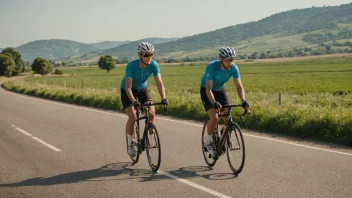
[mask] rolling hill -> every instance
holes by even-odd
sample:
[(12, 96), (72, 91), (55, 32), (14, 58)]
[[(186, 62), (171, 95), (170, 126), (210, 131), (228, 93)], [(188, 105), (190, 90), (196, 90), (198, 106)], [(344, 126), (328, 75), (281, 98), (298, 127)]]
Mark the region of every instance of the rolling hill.
[[(51, 59), (55, 59), (60, 62), (63, 61), (69, 63), (87, 63), (96, 62), (101, 55), (111, 55), (115, 58), (126, 60), (137, 57), (136, 50), (138, 44), (142, 41), (147, 41), (154, 44), (156, 48), (156, 58), (171, 59), (183, 59), (186, 57), (216, 57), (218, 47), (223, 46), (234, 46), (239, 55), (249, 56), (253, 53), (272, 52), (283, 52), (300, 48), (306, 48), (310, 50), (320, 50), (321, 46), (327, 45), (338, 44), (334, 49), (346, 52), (350, 50), (348, 45), (342, 45), (342, 42), (349, 42), (352, 37), (352, 3), (336, 6), (315, 7), (303, 9), (297, 9), (274, 14), (258, 21), (235, 25), (216, 30), (182, 38), (147, 38), (127, 43), (110, 41), (92, 44), (85, 44), (72, 41), (55, 40), (37, 41), (26, 44), (17, 48), (20, 52), (25, 60), (32, 59), (38, 56), (42, 56)], [(101, 50), (106, 47), (116, 45), (120, 45), (115, 47)], [(319, 52), (311, 52), (314, 53), (318, 56)], [(297, 52), (302, 55), (305, 53)]]
[[(220, 46), (225, 45), (238, 46), (245, 43), (254, 45), (253, 40), (270, 35), (270, 39), (277, 39), (277, 47), (280, 47), (281, 44), (285, 44), (285, 38), (280, 43), (278, 39), (298, 35), (293, 42), (299, 43), (299, 45), (308, 45), (310, 44), (302, 40), (303, 36), (311, 32), (322, 30), (329, 30), (341, 28), (340, 23), (344, 23), (348, 28), (352, 23), (352, 3), (339, 6), (317, 7), (302, 9), (297, 9), (276, 14), (255, 22), (248, 22), (250, 23), (236, 25), (192, 36), (185, 37), (180, 39), (160, 44), (154, 43), (157, 50), (157, 55), (163, 57), (172, 56), (177, 57), (192, 53), (209, 49), (213, 50)], [(136, 43), (130, 43), (115, 48), (104, 50), (102, 54), (108, 54), (119, 57), (127, 57), (136, 56)], [(292, 40), (292, 38), (288, 38), (288, 40)]]
[[(98, 51), (90, 52), (80, 56), (74, 56), (57, 59), (55, 60), (58, 62), (64, 62), (68, 64), (77, 64), (79, 63), (86, 64), (94, 62), (97, 62), (100, 56), (106, 54), (110, 54), (110, 51), (114, 51), (117, 47), (121, 53), (125, 53), (123, 52), (126, 51), (126, 54), (131, 54), (136, 55), (137, 47), (140, 42), (145, 41), (153, 43), (157, 43), (159, 44), (175, 40), (178, 38), (147, 38), (139, 40), (130, 42), (114, 48), (107, 49), (103, 51)], [(115, 55), (113, 55), (114, 58), (119, 58)]]
[(101, 54), (108, 54), (120, 57), (125, 57), (136, 56), (137, 51), (137, 47), (139, 43), (144, 41), (149, 42), (155, 45), (158, 44), (166, 43), (177, 40), (179, 38), (147, 38), (143, 39), (131, 42), (120, 46), (104, 50)]
[(116, 47), (127, 43), (132, 42), (128, 40), (126, 41), (107, 41), (96, 43), (90, 43), (90, 45), (98, 49), (103, 50)]
[(31, 42), (25, 44), (15, 48), (15, 49), (21, 53), (23, 60), (32, 60), (38, 57), (43, 57), (47, 59), (52, 59), (50, 60), (71, 56), (79, 56), (91, 52), (100, 50), (88, 44), (67, 40), (53, 39), (51, 40), (39, 40)]

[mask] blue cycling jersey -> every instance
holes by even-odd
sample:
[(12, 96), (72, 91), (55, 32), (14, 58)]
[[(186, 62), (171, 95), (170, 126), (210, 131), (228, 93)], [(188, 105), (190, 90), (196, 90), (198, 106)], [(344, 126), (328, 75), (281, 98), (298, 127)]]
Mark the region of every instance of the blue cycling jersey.
[(239, 71), (237, 65), (233, 62), (229, 70), (223, 70), (221, 69), (220, 60), (216, 60), (211, 62), (207, 65), (206, 70), (202, 77), (201, 82), (201, 86), (205, 88), (206, 88), (206, 80), (211, 80), (213, 81), (212, 90), (215, 91), (219, 90), (224, 87), (225, 83), (229, 80), (232, 75), (234, 79), (239, 78), (240, 78), (240, 76)]
[(149, 64), (143, 69), (139, 67), (139, 60), (141, 59), (136, 59), (127, 63), (125, 76), (122, 80), (121, 84), (121, 88), (125, 90), (125, 84), (126, 78), (132, 78), (132, 89), (137, 90), (139, 90), (147, 86), (147, 80), (153, 72), (153, 77), (160, 75), (160, 71), (158, 63), (156, 61), (152, 60), (150, 64)]

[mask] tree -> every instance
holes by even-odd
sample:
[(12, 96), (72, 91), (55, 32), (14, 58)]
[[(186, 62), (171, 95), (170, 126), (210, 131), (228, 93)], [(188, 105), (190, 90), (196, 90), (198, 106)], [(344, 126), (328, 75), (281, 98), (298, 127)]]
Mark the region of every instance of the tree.
[(250, 59), (257, 59), (259, 56), (258, 52), (254, 52), (251, 56), (247, 57)]
[(266, 59), (267, 57), (265, 53), (261, 53), (259, 59)]
[(114, 67), (115, 69), (115, 60), (111, 57), (113, 56), (107, 55), (105, 56), (101, 56), (98, 63), (100, 69), (105, 70), (109, 73), (109, 71), (113, 69)]
[(51, 73), (53, 70), (53, 66), (49, 61), (44, 58), (40, 57), (37, 57), (33, 62), (31, 66), (32, 67), (32, 71), (39, 74), (44, 75)]
[(21, 54), (13, 48), (12, 47), (8, 47), (8, 48), (3, 49), (1, 53), (2, 54), (9, 56), (14, 60), (16, 66), (13, 72), (12, 71), (12, 75), (17, 75), (23, 72), (24, 72), (25, 67), (25, 63), (24, 62), (21, 58)]
[(327, 45), (326, 48), (326, 52), (327, 54), (331, 54), (332, 53), (332, 49), (330, 45)]
[(12, 76), (13, 71), (14, 71), (16, 66), (14, 60), (13, 61), (12, 57), (2, 54), (0, 54), (0, 76), (4, 75), (9, 77)]

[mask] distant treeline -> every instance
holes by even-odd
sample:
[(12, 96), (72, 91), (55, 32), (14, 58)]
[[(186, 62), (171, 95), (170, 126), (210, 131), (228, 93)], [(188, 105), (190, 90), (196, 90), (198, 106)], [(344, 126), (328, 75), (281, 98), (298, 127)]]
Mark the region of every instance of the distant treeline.
[(341, 39), (348, 39), (352, 38), (352, 31), (347, 28), (343, 28), (336, 34), (331, 33), (331, 32), (323, 34), (315, 33), (305, 35), (303, 38), (304, 41), (315, 44), (319, 44), (325, 42), (331, 41), (335, 41)]

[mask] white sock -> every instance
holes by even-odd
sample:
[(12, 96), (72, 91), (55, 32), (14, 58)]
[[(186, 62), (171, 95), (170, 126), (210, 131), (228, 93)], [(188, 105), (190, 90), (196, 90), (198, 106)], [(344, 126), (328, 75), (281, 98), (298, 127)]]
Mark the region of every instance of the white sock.
[(206, 137), (207, 144), (208, 143), (213, 141), (213, 135), (209, 135), (209, 133)]
[(131, 135), (127, 134), (128, 140), (128, 145), (129, 147), (132, 143), (132, 139), (133, 139)]

